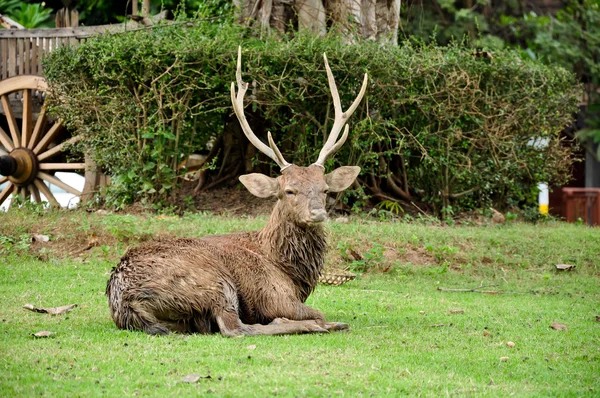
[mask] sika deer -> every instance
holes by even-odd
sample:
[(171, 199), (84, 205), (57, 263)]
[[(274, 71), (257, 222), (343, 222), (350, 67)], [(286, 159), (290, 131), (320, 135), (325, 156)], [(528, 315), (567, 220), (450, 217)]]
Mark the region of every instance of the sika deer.
[[(326, 218), (325, 201), (327, 192), (339, 192), (351, 185), (360, 171), (359, 167), (347, 166), (339, 168), (328, 174), (324, 173), (324, 160), (341, 147), (348, 135), (347, 121), (365, 94), (367, 83), (366, 73), (359, 95), (347, 111), (343, 112), (335, 82), (325, 56), (325, 64), (335, 109), (335, 120), (330, 134), (315, 163), (305, 168), (286, 162), (268, 132), (269, 147), (260, 141), (251, 130), (244, 115), (243, 100), (248, 86), (241, 79), (241, 48), (238, 54), (236, 78), (239, 90), (236, 96), (234, 82), (231, 87), (232, 105), (244, 132), (253, 145), (275, 161), (281, 168), (281, 176), (274, 178), (255, 173), (241, 176), (240, 181), (253, 194), (261, 198), (278, 197), (277, 202), (265, 227), (259, 231), (205, 237), (196, 239), (157, 240), (128, 251), (113, 270), (106, 289), (112, 318), (119, 328), (144, 331), (150, 334), (166, 334), (171, 331), (191, 333), (210, 333), (219, 331), (225, 336), (289, 334), (349, 329), (346, 323), (326, 322), (323, 314), (305, 305), (305, 301), (316, 285), (324, 262), (326, 239), (322, 224)], [(344, 124), (345, 128), (341, 139), (337, 139)]]

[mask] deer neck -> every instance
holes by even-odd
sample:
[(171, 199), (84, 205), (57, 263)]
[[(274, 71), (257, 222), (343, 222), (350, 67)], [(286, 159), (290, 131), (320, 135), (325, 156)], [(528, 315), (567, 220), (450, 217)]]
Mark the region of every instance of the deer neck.
[(261, 246), (266, 254), (278, 264), (290, 277), (298, 288), (303, 302), (316, 286), (324, 263), (326, 248), (326, 236), (323, 226), (319, 224), (310, 226), (299, 225), (289, 219), (279, 201), (275, 207), (266, 225), (258, 234)]

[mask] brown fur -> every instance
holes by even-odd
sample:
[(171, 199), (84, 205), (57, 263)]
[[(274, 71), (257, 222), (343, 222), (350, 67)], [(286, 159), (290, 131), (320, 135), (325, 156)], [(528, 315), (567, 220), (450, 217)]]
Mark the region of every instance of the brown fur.
[(262, 197), (273, 195), (279, 199), (266, 226), (261, 231), (212, 236), (195, 239), (157, 240), (127, 251), (113, 271), (106, 288), (112, 318), (119, 328), (144, 331), (151, 334), (165, 334), (171, 331), (190, 333), (208, 333), (220, 331), (225, 336), (264, 334), (285, 334), (348, 329), (344, 323), (326, 322), (322, 313), (305, 305), (305, 301), (316, 285), (324, 263), (326, 239), (322, 225), (327, 187), (342, 190), (352, 183), (359, 169), (345, 166), (325, 176), (321, 166), (300, 167), (292, 165), (276, 179), (261, 175), (248, 175), (243, 182), (252, 193)]

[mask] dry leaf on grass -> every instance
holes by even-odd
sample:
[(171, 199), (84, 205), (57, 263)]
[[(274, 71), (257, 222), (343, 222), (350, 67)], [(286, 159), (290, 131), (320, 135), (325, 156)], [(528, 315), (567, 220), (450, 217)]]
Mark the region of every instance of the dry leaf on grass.
[(348, 250), (351, 256), (357, 261), (361, 261), (363, 260), (363, 256), (351, 248), (348, 249)]
[(449, 312), (452, 314), (463, 314), (465, 311), (461, 309), (451, 309)]
[(39, 331), (41, 332), (34, 333), (31, 335), (38, 338), (42, 338), (51, 336), (55, 334), (54, 332), (46, 331)]
[(254, 350), (258, 347), (257, 346), (253, 344), (254, 345), (250, 345), (247, 347), (246, 348), (250, 350)]
[(503, 362), (507, 362), (509, 359), (509, 357), (500, 357), (500, 361)]
[(557, 270), (563, 270), (570, 271), (576, 268), (576, 266), (575, 265), (567, 264), (558, 264), (555, 266)]
[(551, 328), (555, 330), (568, 330), (567, 326), (563, 324), (558, 323), (554, 323), (550, 325), (550, 329)]
[(32, 242), (47, 242), (50, 240), (48, 236), (40, 234), (32, 234), (31, 238)]
[(46, 308), (37, 308), (30, 304), (27, 304), (22, 307), (24, 308), (34, 312), (41, 313), (47, 313), (53, 315), (59, 315), (64, 314), (68, 312), (72, 309), (78, 306), (76, 305), (78, 304), (72, 304), (58, 307)]
[(92, 234), (90, 237), (86, 246), (79, 249), (75, 250), (70, 253), (71, 256), (75, 256), (80, 254), (95, 247), (99, 246), (99, 240), (96, 234)]
[(191, 383), (196, 383), (199, 379), (203, 378), (204, 379), (209, 379), (211, 378), (210, 374), (206, 375), (207, 376), (202, 376), (198, 374), (191, 374), (186, 376), (181, 379), (182, 382)]

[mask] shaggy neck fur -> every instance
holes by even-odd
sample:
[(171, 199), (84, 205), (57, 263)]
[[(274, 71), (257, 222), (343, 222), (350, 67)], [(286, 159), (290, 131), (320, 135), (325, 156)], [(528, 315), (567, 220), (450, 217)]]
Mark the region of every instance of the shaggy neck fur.
[(326, 236), (322, 225), (318, 224), (305, 226), (299, 225), (291, 220), (284, 210), (281, 202), (277, 202), (268, 222), (264, 228), (259, 232), (258, 237), (263, 249), (268, 256), (277, 262), (293, 281), (298, 288), (302, 301), (306, 300), (317, 284), (324, 262), (326, 247)]

